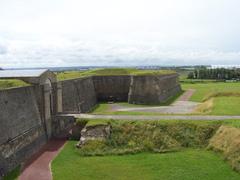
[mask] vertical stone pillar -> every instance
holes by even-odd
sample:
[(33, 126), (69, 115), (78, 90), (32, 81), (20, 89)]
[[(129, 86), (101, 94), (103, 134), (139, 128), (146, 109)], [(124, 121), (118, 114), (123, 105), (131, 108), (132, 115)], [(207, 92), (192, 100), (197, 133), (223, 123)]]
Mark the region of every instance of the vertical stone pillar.
[(51, 138), (52, 130), (51, 131), (52, 126), (51, 113), (51, 107), (52, 109), (51, 105), (52, 101), (51, 92), (51, 86), (48, 84), (44, 84), (44, 115), (46, 130), (47, 136), (49, 140)]
[(63, 112), (62, 96), (62, 84), (63, 83), (59, 82), (57, 84), (57, 113), (59, 113)]

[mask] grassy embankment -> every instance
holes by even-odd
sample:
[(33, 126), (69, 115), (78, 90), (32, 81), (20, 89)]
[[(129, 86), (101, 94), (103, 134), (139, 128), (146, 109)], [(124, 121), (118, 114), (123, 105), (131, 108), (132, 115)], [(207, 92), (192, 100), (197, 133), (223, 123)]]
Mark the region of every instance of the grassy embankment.
[(18, 80), (12, 79), (14, 80), (1, 79), (0, 82), (0, 90), (5, 89), (16, 87), (28, 86), (30, 84), (23, 82), (25, 81)]
[(199, 102), (203, 102), (203, 106), (202, 104), (198, 109), (196, 113), (200, 113), (214, 115), (240, 115), (240, 83), (215, 82), (215, 83), (211, 82), (209, 83), (204, 82), (206, 83), (183, 83), (182, 86), (184, 90), (191, 89), (195, 89), (196, 91), (193, 95), (190, 100), (192, 101)]
[(232, 170), (230, 166), (222, 159), (222, 156), (211, 151), (206, 150), (209, 141), (214, 135), (219, 126), (226, 123), (239, 126), (239, 120), (225, 122), (215, 121), (167, 121), (143, 122), (125, 121), (121, 122), (117, 121), (101, 120), (91, 120), (89, 123), (90, 126), (103, 123), (106, 124), (110, 122), (112, 126), (112, 133), (109, 139), (105, 141), (92, 141), (80, 150), (75, 148), (76, 141), (69, 141), (62, 151), (52, 163), (53, 179), (114, 179), (167, 179), (165, 180), (175, 179), (239, 179), (240, 175)]

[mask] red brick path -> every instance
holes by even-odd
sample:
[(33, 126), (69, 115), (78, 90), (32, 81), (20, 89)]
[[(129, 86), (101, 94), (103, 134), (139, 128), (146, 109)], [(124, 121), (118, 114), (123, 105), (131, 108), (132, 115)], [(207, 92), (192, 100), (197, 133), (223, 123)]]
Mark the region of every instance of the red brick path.
[(19, 180), (51, 180), (52, 178), (52, 176), (50, 166), (51, 161), (54, 159), (64, 145), (66, 141), (66, 139), (54, 139), (52, 140), (51, 140), (37, 153), (28, 161), (25, 164), (22, 172), (19, 178)]

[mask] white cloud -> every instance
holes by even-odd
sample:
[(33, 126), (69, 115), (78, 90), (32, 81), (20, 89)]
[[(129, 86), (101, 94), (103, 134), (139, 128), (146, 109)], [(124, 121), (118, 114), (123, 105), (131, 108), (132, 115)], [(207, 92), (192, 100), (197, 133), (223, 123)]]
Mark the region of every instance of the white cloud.
[(197, 50), (187, 49), (177, 50), (165, 48), (156, 43), (152, 46), (151, 44), (139, 43), (116, 42), (114, 45), (112, 42), (103, 42), (74, 40), (76, 41), (60, 39), (53, 42), (37, 41), (8, 41), (8, 47), (4, 47), (8, 50), (4, 53), (0, 54), (0, 66), (11, 67), (54, 66), (70, 66), (93, 65), (147, 65), (151, 64), (162, 65), (167, 65), (200, 64), (236, 64), (240, 58), (240, 51), (236, 52), (229, 52), (210, 50)]
[(240, 4), (238, 0), (204, 0), (200, 1), (192, 0), (129, 0), (50, 0), (43, 0), (39, 1), (29, 0), (1, 0), (0, 5), (0, 66), (6, 67), (47, 66), (96, 65), (131, 65), (156, 64), (160, 65), (177, 64), (239, 64), (240, 40), (239, 34), (240, 28), (239, 20), (240, 18), (240, 12), (238, 8)]

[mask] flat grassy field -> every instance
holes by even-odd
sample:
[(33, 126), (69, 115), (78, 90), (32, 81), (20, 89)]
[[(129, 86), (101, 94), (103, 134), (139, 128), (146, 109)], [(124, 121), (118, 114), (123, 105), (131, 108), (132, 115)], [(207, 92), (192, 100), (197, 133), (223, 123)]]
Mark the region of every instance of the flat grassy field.
[(240, 97), (216, 97), (218, 98), (214, 98), (213, 103), (212, 112), (211, 110), (210, 114), (215, 115), (240, 115)]
[(227, 163), (223, 161), (221, 157), (210, 151), (195, 149), (188, 149), (172, 153), (141, 153), (133, 155), (111, 156), (103, 156), (83, 157), (79, 155), (74, 145), (77, 141), (69, 141), (61, 152), (52, 163), (53, 179), (58, 180), (80, 179), (89, 180), (102, 179), (106, 180), (115, 179), (129, 179), (134, 180), (140, 179), (149, 180), (153, 179), (168, 180), (214, 180), (236, 180), (240, 179), (240, 174), (233, 171)]

